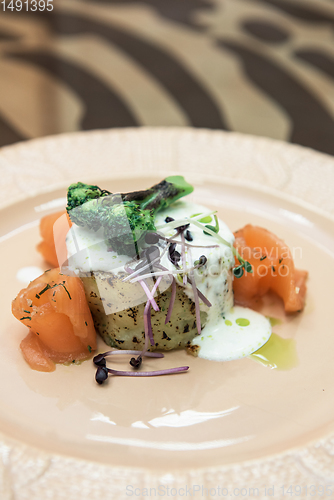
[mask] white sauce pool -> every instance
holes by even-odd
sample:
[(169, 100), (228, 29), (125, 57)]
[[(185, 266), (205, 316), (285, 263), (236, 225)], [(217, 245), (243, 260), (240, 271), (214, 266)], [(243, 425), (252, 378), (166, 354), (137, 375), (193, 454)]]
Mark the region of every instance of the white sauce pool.
[(249, 355), (256, 351), (268, 341), (272, 332), (270, 321), (264, 316), (248, 308), (239, 306), (235, 306), (227, 313), (213, 321), (209, 321), (202, 331), (201, 335), (194, 338), (191, 344), (200, 346), (198, 356), (205, 359), (216, 361), (228, 361), (238, 359)]

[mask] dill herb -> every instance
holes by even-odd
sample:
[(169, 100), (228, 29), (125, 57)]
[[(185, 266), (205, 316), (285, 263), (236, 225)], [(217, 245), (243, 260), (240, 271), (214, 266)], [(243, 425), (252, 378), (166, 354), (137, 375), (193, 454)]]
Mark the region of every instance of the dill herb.
[(64, 284), (59, 284), (62, 285), (68, 295), (70, 300), (71, 300), (71, 296), (69, 292)]
[(37, 295), (36, 293), (36, 298), (38, 298), (39, 299), (41, 295), (45, 293), (48, 289), (52, 289), (51, 288), (50, 284), (47, 284)]

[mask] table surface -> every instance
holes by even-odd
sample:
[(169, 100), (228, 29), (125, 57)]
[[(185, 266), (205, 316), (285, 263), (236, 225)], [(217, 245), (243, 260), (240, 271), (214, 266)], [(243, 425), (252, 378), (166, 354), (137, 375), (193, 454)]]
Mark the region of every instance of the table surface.
[(137, 126), (188, 126), (229, 130), (274, 138), (307, 146), (334, 155), (334, 0), (53, 0), (49, 0), (53, 7), (51, 12), (33, 11), (35, 0), (24, 1), (22, 11), (11, 10), (9, 0), (0, 3), (0, 147), (32, 138), (72, 131)]

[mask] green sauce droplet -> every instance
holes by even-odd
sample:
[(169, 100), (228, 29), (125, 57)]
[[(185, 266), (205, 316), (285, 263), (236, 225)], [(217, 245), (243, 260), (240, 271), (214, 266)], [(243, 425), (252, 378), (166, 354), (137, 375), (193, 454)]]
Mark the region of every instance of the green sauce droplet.
[(226, 325), (228, 326), (232, 326), (232, 322), (231, 321), (226, 319), (225, 322)]
[(244, 318), (240, 318), (236, 319), (236, 324), (240, 326), (245, 327), (249, 325), (250, 323), (250, 321), (248, 319)]

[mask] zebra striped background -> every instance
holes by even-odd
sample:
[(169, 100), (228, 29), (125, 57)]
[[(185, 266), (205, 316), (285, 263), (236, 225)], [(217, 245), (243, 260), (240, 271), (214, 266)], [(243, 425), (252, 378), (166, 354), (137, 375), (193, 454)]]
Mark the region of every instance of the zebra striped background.
[(134, 126), (190, 126), (229, 130), (271, 137), (307, 146), (334, 155), (334, 0), (54, 0), (54, 12), (0, 12), (0, 146), (31, 138), (71, 131)]

